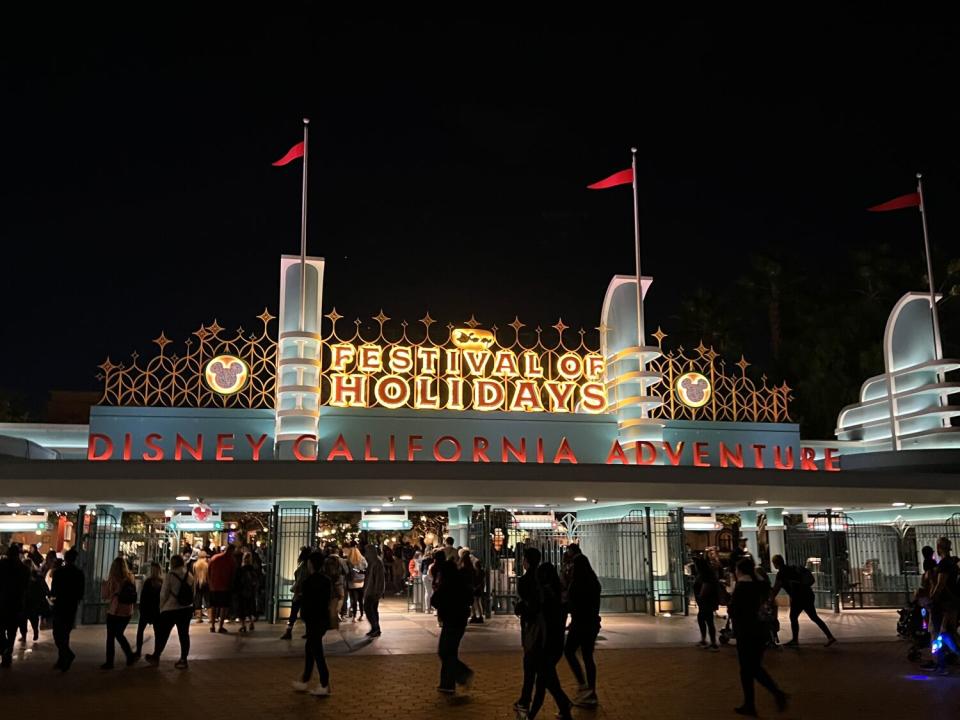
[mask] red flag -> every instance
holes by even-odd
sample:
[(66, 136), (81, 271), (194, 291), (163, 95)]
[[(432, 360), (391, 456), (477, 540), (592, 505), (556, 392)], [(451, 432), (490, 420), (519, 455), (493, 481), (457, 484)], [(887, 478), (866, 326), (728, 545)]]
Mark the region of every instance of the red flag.
[(633, 182), (633, 170), (629, 168), (618, 172), (602, 180), (587, 186), (588, 189), (604, 189), (625, 184), (629, 184)]
[(882, 212), (896, 210), (911, 207), (918, 207), (921, 203), (920, 194), (917, 192), (912, 192), (898, 197), (881, 204), (868, 208), (869, 212)]
[(302, 141), (290, 148), (290, 150), (279, 160), (271, 164), (274, 166), (283, 166), (293, 161), (293, 160), (304, 156), (304, 142)]

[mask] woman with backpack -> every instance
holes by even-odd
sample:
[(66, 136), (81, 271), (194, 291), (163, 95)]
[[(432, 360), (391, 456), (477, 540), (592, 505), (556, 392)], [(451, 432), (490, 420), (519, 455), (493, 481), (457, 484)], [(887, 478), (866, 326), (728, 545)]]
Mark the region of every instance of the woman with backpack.
[(107, 635), (106, 640), (106, 660), (101, 669), (114, 669), (115, 643), (119, 644), (126, 657), (127, 665), (133, 665), (139, 658), (132, 650), (123, 633), (130, 621), (137, 599), (135, 580), (123, 557), (117, 557), (112, 563), (107, 577), (102, 586), (102, 598), (109, 601), (106, 618)]
[(347, 561), (350, 568), (350, 573), (347, 590), (349, 594), (350, 606), (349, 610), (351, 621), (356, 623), (359, 610), (359, 620), (362, 621), (364, 613), (363, 604), (364, 587), (367, 567), (367, 562), (360, 552), (355, 543), (352, 543), (347, 556)]
[(306, 626), (305, 665), (301, 679), (292, 683), (293, 688), (298, 692), (306, 692), (316, 664), (320, 682), (309, 694), (317, 696), (325, 696), (330, 694), (329, 672), (325, 660), (323, 649), (323, 636), (330, 627), (331, 614), (333, 610), (331, 598), (333, 594), (330, 577), (325, 570), (325, 560), (321, 552), (312, 552), (308, 561), (310, 572), (303, 580), (301, 590), (301, 614)]
[(736, 569), (736, 583), (729, 610), (736, 639), (736, 648), (740, 669), (740, 677), (744, 698), (743, 704), (733, 709), (735, 713), (747, 716), (756, 716), (754, 680), (758, 682), (773, 695), (779, 711), (786, 710), (788, 698), (762, 666), (762, 658), (767, 642), (767, 632), (761, 618), (761, 608), (769, 596), (767, 588), (758, 580), (753, 559), (749, 556), (739, 559)]
[(534, 597), (530, 607), (525, 609), (526, 623), (523, 634), (525, 665), (533, 669), (536, 677), (533, 698), (526, 717), (532, 720), (537, 716), (543, 705), (547, 690), (552, 695), (558, 709), (557, 720), (571, 720), (572, 703), (563, 690), (556, 669), (564, 648), (564, 614), (561, 601), (561, 582), (555, 566), (550, 563), (541, 563), (534, 571), (535, 584)]
[(187, 657), (190, 649), (189, 628), (193, 613), (195, 582), (193, 575), (188, 573), (181, 555), (173, 555), (170, 560), (170, 569), (163, 581), (160, 593), (160, 612), (156, 627), (155, 652), (144, 657), (151, 666), (158, 666), (160, 658), (174, 626), (177, 628), (181, 652), (175, 667), (179, 669), (188, 669)]
[(150, 574), (144, 580), (140, 595), (139, 610), (139, 616), (136, 635), (136, 646), (135, 655), (140, 658), (142, 650), (145, 630), (147, 625), (154, 626), (154, 632), (156, 636), (156, 626), (160, 613), (160, 593), (163, 582), (161, 565), (155, 561), (150, 564)]

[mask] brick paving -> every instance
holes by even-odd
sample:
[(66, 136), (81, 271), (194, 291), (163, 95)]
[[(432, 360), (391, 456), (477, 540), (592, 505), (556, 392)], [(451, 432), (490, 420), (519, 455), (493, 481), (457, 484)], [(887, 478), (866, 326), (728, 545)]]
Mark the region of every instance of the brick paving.
[[(511, 706), (519, 691), (519, 651), (465, 653), (463, 659), (476, 670), (476, 682), (469, 694), (447, 697), (436, 694), (438, 660), (434, 655), (344, 654), (329, 658), (333, 694), (326, 699), (293, 693), (289, 683), (302, 669), (296, 657), (236, 656), (192, 661), (188, 671), (174, 669), (177, 645), (173, 638), (169, 650), (156, 670), (143, 664), (107, 671), (97, 669), (103, 657), (80, 657), (72, 670), (63, 676), (47, 664), (22, 660), (0, 674), (3, 717), (22, 718), (53, 713), (69, 718), (160, 717), (205, 720), (235, 720), (239, 717), (272, 718), (334, 717), (343, 720), (472, 718), (490, 720), (514, 718)], [(878, 643), (842, 643), (828, 650), (812, 643), (799, 649), (767, 653), (769, 670), (793, 698), (785, 718), (960, 718), (960, 670), (951, 677), (926, 677), (904, 659), (905, 645), (897, 642)], [(693, 647), (649, 647), (598, 651), (601, 706), (595, 710), (575, 709), (576, 718), (671, 718), (686, 719), (734, 717), (730, 709), (740, 702), (736, 660), (732, 647), (711, 655)], [(758, 689), (760, 714), (776, 716), (771, 700)], [(569, 671), (561, 661), (561, 679), (569, 692), (575, 687)], [(555, 709), (549, 697), (540, 718), (553, 718)]]

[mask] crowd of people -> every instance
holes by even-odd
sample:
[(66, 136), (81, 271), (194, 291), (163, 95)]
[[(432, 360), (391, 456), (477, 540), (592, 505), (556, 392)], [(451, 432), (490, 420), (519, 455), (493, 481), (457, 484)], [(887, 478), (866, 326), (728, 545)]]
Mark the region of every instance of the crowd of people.
[[(324, 657), (323, 636), (343, 623), (369, 622), (368, 639), (381, 637), (380, 602), (386, 594), (411, 586), (418, 588), (425, 612), (435, 613), (440, 629), (437, 651), (441, 662), (437, 691), (450, 695), (470, 685), (475, 674), (459, 657), (460, 644), (470, 623), (482, 623), (486, 612), (485, 571), (477, 556), (448, 537), (440, 547), (408, 543), (351, 542), (343, 546), (302, 547), (294, 575), (290, 613), (282, 639), (291, 640), (298, 617), (304, 624), (304, 670), (292, 688), (320, 696), (330, 694), (330, 674)], [(181, 649), (174, 667), (187, 669), (191, 624), (209, 622), (210, 633), (228, 633), (224, 623), (239, 622), (239, 633), (252, 632), (263, 610), (264, 560), (250, 546), (194, 549), (188, 546), (170, 558), (168, 569), (151, 562), (140, 589), (123, 556), (115, 557), (99, 590), (106, 614), (104, 670), (113, 669), (118, 645), (128, 666), (141, 659), (147, 626), (154, 627), (153, 652), (143, 656), (148, 664), (157, 666), (175, 627)], [(562, 719), (571, 717), (571, 706), (594, 707), (598, 702), (594, 650), (600, 628), (601, 582), (577, 544), (569, 544), (558, 567), (544, 561), (534, 545), (522, 548), (522, 575), (517, 579), (515, 611), (519, 619), (523, 682), (515, 708), (518, 718), (537, 718), (549, 692)], [(727, 606), (727, 626), (719, 632), (720, 640), (735, 640), (744, 700), (735, 712), (755, 716), (755, 682), (768, 690), (782, 711), (789, 698), (762, 666), (765, 648), (779, 645), (776, 596), (782, 591), (788, 595), (791, 638), (783, 647), (799, 646), (799, 616), (804, 613), (822, 630), (828, 648), (837, 640), (815, 609), (814, 577), (806, 567), (787, 564), (780, 554), (771, 559), (775, 577), (758, 565), (743, 544), (723, 564), (715, 551), (694, 558), (693, 592), (700, 635), (697, 645), (711, 651), (719, 651), (716, 617), (722, 606)], [(42, 622), (50, 626), (58, 653), (55, 669), (66, 672), (75, 659), (69, 639), (86, 586), (76, 550), (45, 554), (13, 544), (0, 561), (0, 659), (9, 668), (16, 642), (37, 641)], [(947, 655), (958, 654), (957, 624), (960, 611), (960, 569), (948, 538), (939, 538), (936, 548), (925, 547), (922, 581), (914, 599), (929, 628), (930, 655), (923, 666), (947, 674)], [(571, 699), (563, 689), (556, 669), (564, 656), (579, 687)], [(136, 611), (138, 620), (133, 644), (125, 633)], [(309, 688), (315, 669), (320, 683)]]

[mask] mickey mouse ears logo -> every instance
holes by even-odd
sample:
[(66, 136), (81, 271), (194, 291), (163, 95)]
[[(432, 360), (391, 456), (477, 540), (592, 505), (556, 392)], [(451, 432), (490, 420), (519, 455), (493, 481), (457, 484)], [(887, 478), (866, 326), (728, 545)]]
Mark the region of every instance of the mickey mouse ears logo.
[(687, 372), (677, 378), (674, 384), (674, 390), (679, 400), (686, 406), (692, 408), (700, 408), (709, 402), (712, 392), (711, 384), (705, 376), (697, 372)]
[(212, 359), (207, 363), (204, 374), (207, 385), (212, 390), (222, 395), (231, 395), (237, 393), (245, 387), (249, 376), (249, 369), (245, 362), (239, 358), (231, 355), (220, 355)]

